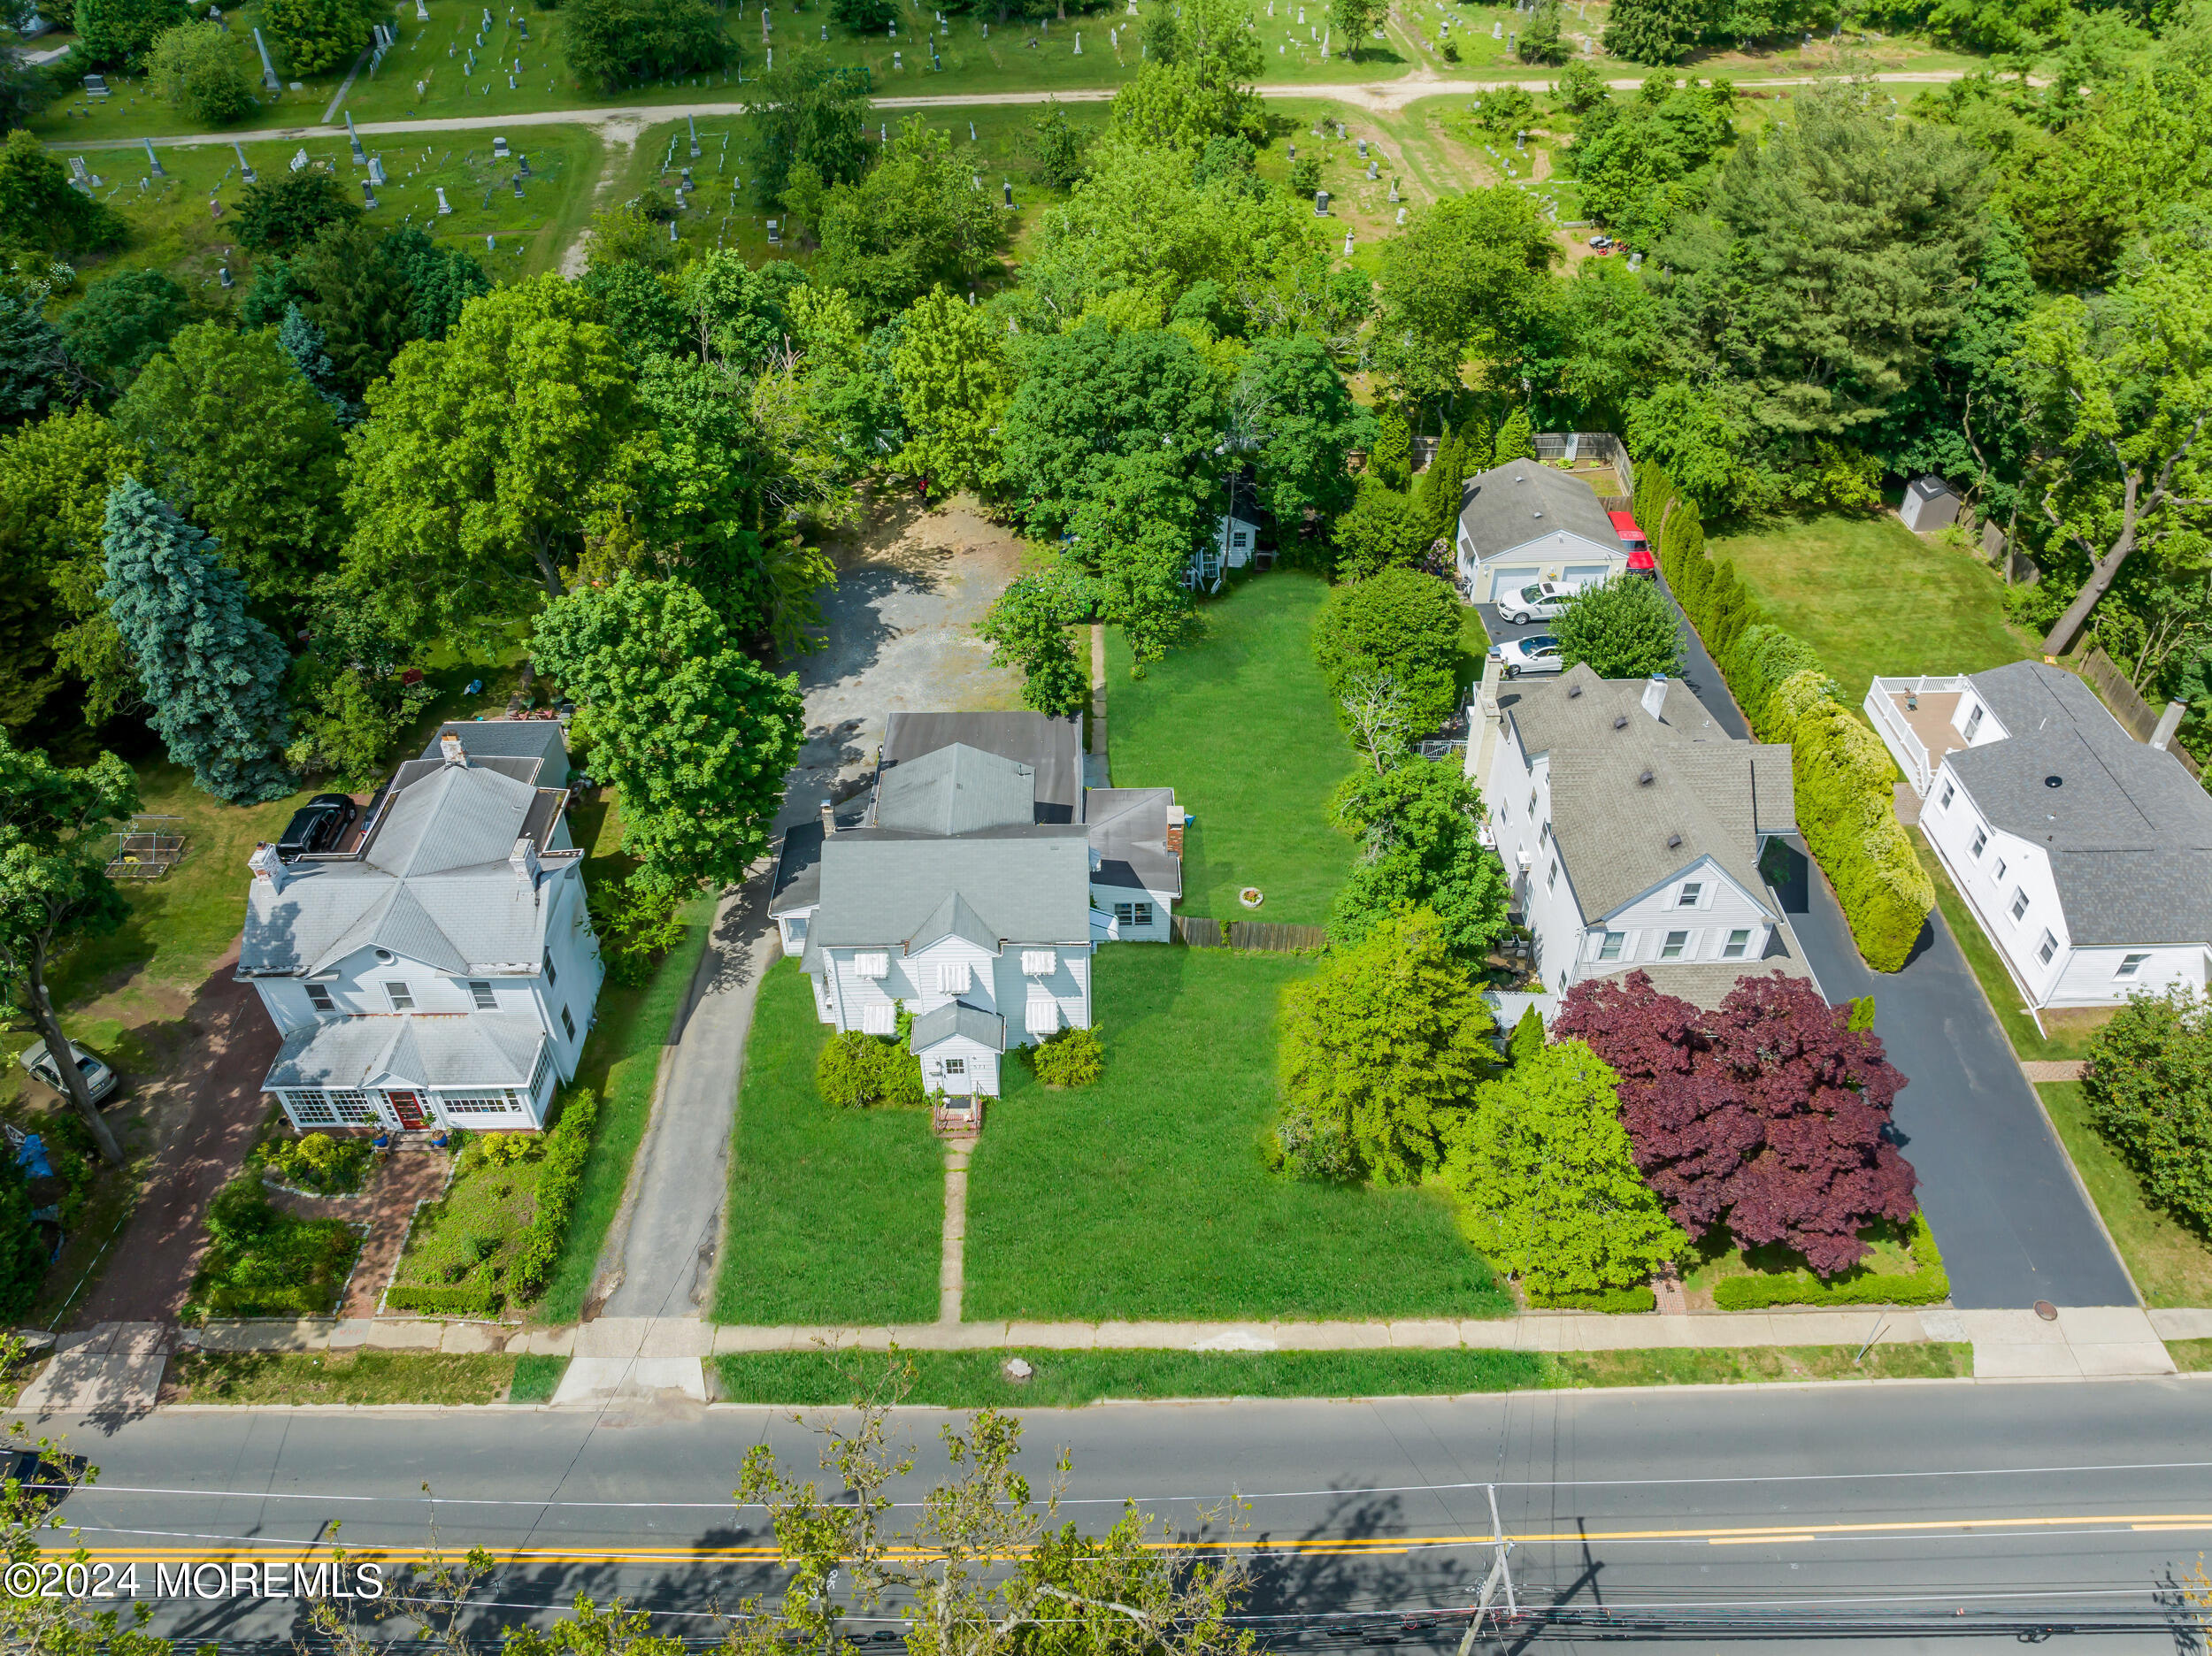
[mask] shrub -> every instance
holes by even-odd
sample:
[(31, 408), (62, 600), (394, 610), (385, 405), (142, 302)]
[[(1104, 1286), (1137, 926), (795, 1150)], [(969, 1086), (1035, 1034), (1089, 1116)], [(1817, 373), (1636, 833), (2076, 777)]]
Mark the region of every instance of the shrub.
[(2139, 1174), (2152, 1199), (2201, 1230), (2212, 1230), (2212, 1008), (2184, 986), (2177, 985), (2162, 993), (2139, 993), (2092, 1037), (2085, 1086), (2091, 1121)]
[[(543, 1292), (564, 1251), (567, 1227), (589, 1155), (599, 1106), (595, 1092), (585, 1088), (566, 1100), (556, 1125), (544, 1136), (532, 1220), (513, 1255), (505, 1283), (510, 1298), (518, 1300), (532, 1300)], [(486, 1138), (517, 1138), (521, 1135), (495, 1134)]]
[(1043, 1042), (1024, 1049), (1025, 1057), (1040, 1080), (1048, 1086), (1069, 1088), (1091, 1085), (1103, 1072), (1103, 1051), (1094, 1029), (1075, 1027), (1062, 1031)]
[(477, 1319), (489, 1319), (500, 1308), (497, 1285), (488, 1278), (453, 1284), (394, 1284), (387, 1290), (383, 1300), (384, 1308)]
[(1732, 1311), (1760, 1309), (1777, 1306), (1924, 1305), (1944, 1301), (1949, 1292), (1947, 1275), (1924, 1216), (1916, 1215), (1910, 1223), (1907, 1238), (1918, 1268), (1909, 1274), (1889, 1274), (1857, 1269), (1825, 1282), (1809, 1270), (1725, 1277), (1715, 1286), (1715, 1302), (1718, 1309)]
[(1770, 710), (1776, 692), (1785, 681), (1800, 673), (1812, 672), (1824, 695), (1834, 697), (1838, 687), (1827, 678), (1814, 650), (1804, 640), (1776, 625), (1755, 622), (1746, 627), (1724, 656), (1716, 660), (1754, 732), (1763, 740), (1775, 739), (1776, 728)]
[(205, 1222), (211, 1242), (192, 1284), (187, 1312), (204, 1316), (234, 1317), (306, 1316), (329, 1313), (360, 1246), (358, 1235), (341, 1220), (304, 1220), (278, 1208), (269, 1200), (257, 1178), (247, 1173), (225, 1186), (210, 1203)]
[(864, 1108), (872, 1105), (912, 1106), (926, 1102), (918, 1060), (906, 1048), (911, 1017), (902, 1008), (896, 1034), (885, 1038), (849, 1030), (835, 1033), (826, 1043), (817, 1065), (817, 1086), (825, 1100), (840, 1108)]
[(603, 965), (609, 981), (622, 987), (641, 987), (648, 982), (659, 961), (683, 939), (684, 924), (669, 898), (641, 891), (632, 879), (592, 887), (587, 903), (600, 943)]
[(1682, 671), (1684, 657), (1678, 622), (1672, 608), (1655, 583), (1643, 579), (1617, 579), (1582, 591), (1571, 599), (1552, 626), (1568, 667), (1586, 662), (1603, 678), (1640, 678), (1658, 672), (1675, 677)]
[(309, 1132), (294, 1138), (278, 1138), (263, 1142), (254, 1154), (261, 1172), (282, 1184), (319, 1195), (331, 1196), (350, 1194), (360, 1190), (375, 1155), (369, 1139), (355, 1137), (338, 1138), (323, 1132)]
[(1425, 734), (1452, 715), (1457, 697), (1455, 673), (1461, 616), (1456, 596), (1443, 579), (1409, 569), (1392, 568), (1330, 591), (1314, 624), (1311, 648), (1333, 694), (1341, 698), (1357, 678), (1388, 678), (1402, 697), (1410, 728)]
[(247, 186), (241, 200), (235, 231), (241, 243), (256, 251), (285, 252), (308, 244), (329, 225), (349, 223), (362, 217), (362, 211), (332, 173), (313, 166), (302, 172), (262, 180)]
[[(1809, 671), (1787, 680), (1775, 694), (1776, 737), (1792, 744), (1796, 817), (1809, 849), (1829, 876), (1863, 958), (1877, 970), (1893, 971), (1904, 965), (1934, 902), (1933, 886), (1893, 811), (1893, 763), (1878, 736), (1826, 693), (1826, 682)], [(1786, 726), (1779, 718), (1793, 709), (1801, 709)]]
[(194, 120), (208, 125), (219, 125), (239, 119), (257, 106), (253, 80), (246, 65), (243, 46), (218, 23), (206, 19), (180, 23), (163, 32), (154, 42), (149, 65), (148, 81), (156, 95), (187, 111)]
[(1648, 1313), (1656, 1309), (1655, 1292), (1646, 1284), (1600, 1292), (1542, 1294), (1530, 1292), (1527, 1296), (1530, 1306), (1536, 1308), (1578, 1309), (1614, 1314)]

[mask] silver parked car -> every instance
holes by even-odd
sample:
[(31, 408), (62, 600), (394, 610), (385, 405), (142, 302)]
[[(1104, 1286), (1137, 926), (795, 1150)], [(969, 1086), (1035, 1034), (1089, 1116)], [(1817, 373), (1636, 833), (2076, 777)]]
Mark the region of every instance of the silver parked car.
[[(98, 1104), (115, 1092), (120, 1082), (114, 1070), (104, 1061), (72, 1041), (71, 1049), (93, 1103)], [(59, 1069), (51, 1055), (44, 1040), (35, 1041), (19, 1055), (19, 1062), (29, 1074), (58, 1092), (65, 1091)]]

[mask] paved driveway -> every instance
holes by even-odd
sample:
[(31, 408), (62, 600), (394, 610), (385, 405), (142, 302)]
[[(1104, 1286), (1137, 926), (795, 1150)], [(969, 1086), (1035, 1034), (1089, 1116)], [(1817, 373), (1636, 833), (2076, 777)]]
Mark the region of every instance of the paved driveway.
[[(1784, 904), (1808, 959), (1832, 1001), (1868, 994), (1876, 996), (1876, 1031), (1908, 1081), (1893, 1113), (1897, 1141), (1921, 1177), (1920, 1198), (1950, 1275), (1953, 1304), (1967, 1308), (2023, 1307), (2042, 1299), (2062, 1306), (2135, 1305), (2139, 1300), (1988, 1003), (1938, 910), (1902, 971), (1884, 976), (1865, 967), (1827, 879), (1809, 864), (1809, 874), (1783, 887)], [(1750, 733), (1707, 651), (1686, 623), (1686, 681), (1724, 728), (1738, 738)]]

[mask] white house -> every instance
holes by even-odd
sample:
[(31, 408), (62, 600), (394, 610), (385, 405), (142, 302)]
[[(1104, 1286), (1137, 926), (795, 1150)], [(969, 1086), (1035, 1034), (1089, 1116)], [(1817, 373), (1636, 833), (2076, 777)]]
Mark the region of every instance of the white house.
[(864, 811), (841, 824), (826, 801), (818, 821), (792, 827), (780, 849), (770, 906), (786, 951), (800, 954), (823, 1023), (890, 1036), (902, 1008), (913, 1016), (909, 1039), (929, 1088), (952, 1098), (996, 1096), (1002, 1054), (1068, 1027), (1091, 1024), (1090, 959), (1095, 942), (1108, 939), (1167, 940), (1180, 886), (1181, 813), (1170, 789), (1086, 789), (1078, 724), (1027, 712), (893, 713)]
[(1588, 483), (1531, 458), (1494, 467), (1466, 480), (1457, 528), (1455, 557), (1458, 582), (1468, 602), (1483, 603), (1538, 580), (1603, 581), (1624, 569), (1629, 552)]
[(510, 1130), (542, 1127), (557, 1083), (573, 1075), (603, 977), (576, 849), (565, 824), (565, 788), (540, 785), (544, 773), (565, 777), (566, 755), (557, 723), (530, 721), (527, 734), (482, 735), (482, 746), (509, 750), (476, 756), (466, 743), (495, 725), (448, 726), (426, 757), (402, 765), (356, 846), (281, 862), (267, 844), (256, 848), (237, 978), (253, 985), (284, 1041), (264, 1081), (296, 1127), (414, 1130), (442, 1126)]
[(1874, 681), (1865, 709), (1923, 801), (1919, 825), (2032, 1008), (2113, 1006), (2135, 991), (2179, 984), (2202, 991), (2212, 947), (2212, 801), (2171, 754), (2136, 742), (2078, 677), (2053, 666), (2024, 661), (1973, 675)]
[(1732, 740), (1679, 680), (1604, 680), (1583, 664), (1554, 679), (1500, 685), (1494, 657), (1480, 691), (1465, 767), (1484, 795), (1484, 836), (1505, 863), (1517, 910), (1534, 939), (1534, 970), (1549, 995), (1563, 995), (1578, 981), (1646, 970), (1661, 990), (1707, 1008), (1717, 1004), (1746, 973), (1814, 978), (1760, 863), (1770, 840), (1796, 833), (1789, 748)]

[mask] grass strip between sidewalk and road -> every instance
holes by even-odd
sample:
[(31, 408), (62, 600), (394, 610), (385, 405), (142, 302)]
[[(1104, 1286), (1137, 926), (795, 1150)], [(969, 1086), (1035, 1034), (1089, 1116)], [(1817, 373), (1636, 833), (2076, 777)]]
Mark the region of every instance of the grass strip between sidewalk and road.
[(566, 1355), (524, 1354), (516, 1358), (514, 1373), (507, 1401), (517, 1404), (534, 1404), (550, 1402), (571, 1361)]
[(2212, 1372), (2212, 1338), (2168, 1341), (2166, 1348), (2179, 1371), (2185, 1373)]
[(572, 1215), (565, 1247), (546, 1294), (532, 1310), (535, 1318), (554, 1325), (579, 1321), (602, 1247), (620, 1202), (648, 1123), (655, 1086), (675, 1013), (687, 992), (712, 928), (716, 900), (702, 895), (680, 910), (685, 929), (683, 939), (661, 962), (646, 985), (638, 990), (603, 985), (596, 1006), (596, 1022), (574, 1083), (597, 1089), (602, 1104), (591, 1150)]
[(195, 1353), (180, 1355), (170, 1363), (162, 1391), (164, 1402), (259, 1406), (303, 1405), (466, 1405), (499, 1403), (508, 1397), (519, 1359), (510, 1354), (416, 1353), (365, 1349), (351, 1352), (300, 1353)]
[[(909, 1405), (943, 1407), (1068, 1407), (1108, 1399), (1149, 1400), (1209, 1398), (1342, 1398), (1585, 1389), (1648, 1385), (1968, 1376), (1972, 1373), (1971, 1346), (1965, 1344), (1913, 1344), (1875, 1346), (1855, 1365), (1850, 1346), (1677, 1349), (1563, 1353), (1493, 1350), (1224, 1353), (1151, 1350), (1068, 1351), (1039, 1349), (898, 1353), (914, 1371)], [(725, 1402), (789, 1406), (848, 1406), (881, 1377), (889, 1359), (880, 1353), (817, 1352), (723, 1354), (715, 1359), (718, 1398)], [(1018, 1356), (1035, 1371), (1026, 1382), (1008, 1379), (1002, 1366)]]

